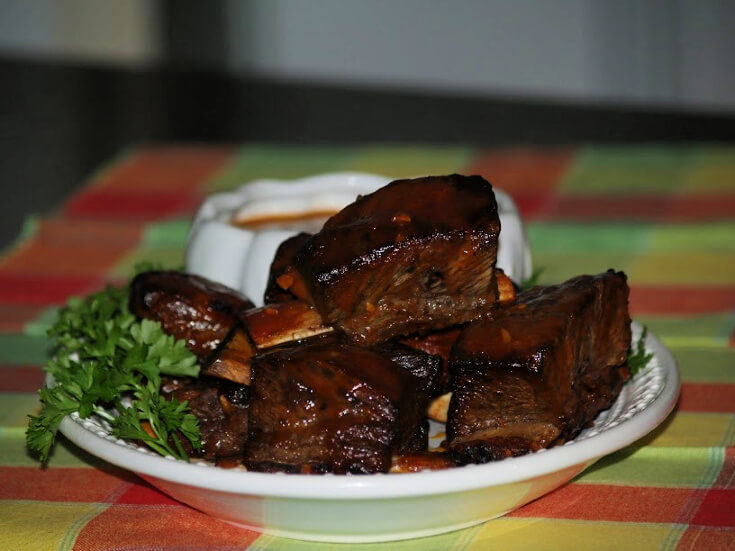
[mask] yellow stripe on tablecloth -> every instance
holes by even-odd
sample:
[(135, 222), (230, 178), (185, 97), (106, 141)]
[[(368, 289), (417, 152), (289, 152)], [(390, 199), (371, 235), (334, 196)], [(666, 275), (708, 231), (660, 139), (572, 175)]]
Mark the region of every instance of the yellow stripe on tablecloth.
[[(31, 456), (26, 446), (25, 429), (18, 428), (9, 430), (0, 428), (0, 466), (9, 467), (41, 467), (37, 458)], [(104, 461), (91, 455), (72, 444), (61, 435), (57, 441), (48, 464), (48, 468), (63, 467), (98, 467), (108, 464)]]
[(735, 444), (732, 439), (731, 426), (735, 419), (735, 415), (722, 413), (678, 412), (666, 420), (662, 425), (647, 436), (638, 441), (636, 445), (641, 446), (645, 445), (675, 447), (710, 447), (731, 446)]
[(639, 285), (649, 284), (654, 285), (731, 285), (735, 278), (735, 256), (732, 252), (726, 253), (718, 251), (690, 252), (686, 254), (686, 262), (682, 262), (682, 251), (660, 252), (652, 251), (634, 258), (630, 258), (627, 273), (629, 280), (632, 284)]
[(574, 483), (585, 484), (603, 484), (650, 487), (687, 487), (694, 488), (713, 484), (724, 462), (724, 450), (720, 448), (692, 447), (671, 447), (649, 446), (642, 448), (626, 448), (601, 459), (576, 479)]
[(27, 550), (32, 551), (67, 549), (71, 548), (79, 530), (88, 520), (109, 506), (108, 504), (90, 503), (61, 503), (8, 501), (0, 503), (0, 549), (19, 551)]
[(483, 551), (490, 548), (508, 551), (525, 550), (534, 551), (552, 549), (593, 549), (597, 551), (618, 551), (622, 549), (660, 549), (669, 535), (673, 525), (665, 524), (599, 522), (548, 519), (516, 518), (503, 517), (485, 524), (472, 543), (466, 547), (466, 551)]

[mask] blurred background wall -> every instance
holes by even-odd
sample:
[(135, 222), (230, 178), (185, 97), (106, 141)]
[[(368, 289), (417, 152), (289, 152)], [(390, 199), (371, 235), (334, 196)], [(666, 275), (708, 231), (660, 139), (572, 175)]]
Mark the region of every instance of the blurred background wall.
[(485, 95), (570, 99), (577, 101), (651, 105), (734, 113), (735, 109), (735, 2), (728, 0), (457, 0), (450, 2), (435, 0), (210, 0), (206, 1), (164, 0), (0, 0), (0, 55), (127, 65), (138, 67), (165, 64), (302, 81)]

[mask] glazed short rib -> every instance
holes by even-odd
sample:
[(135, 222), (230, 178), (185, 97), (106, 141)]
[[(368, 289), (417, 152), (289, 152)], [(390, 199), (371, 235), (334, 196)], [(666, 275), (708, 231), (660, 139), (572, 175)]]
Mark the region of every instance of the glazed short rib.
[(249, 437), (245, 452), (245, 464), (250, 470), (307, 473), (365, 473), (388, 472), (393, 454), (425, 450), (427, 445), (427, 424), (425, 411), (440, 370), (440, 358), (398, 346), (381, 350), (367, 349), (336, 341), (334, 336), (328, 335), (297, 344), (284, 346), (258, 356), (253, 360), (249, 420)]
[(628, 309), (628, 287), (624, 273), (609, 271), (595, 276), (579, 276), (559, 285), (536, 287), (519, 294), (516, 304), (496, 311), (486, 320), (470, 324), (461, 333), (453, 349), (450, 362), (452, 396), (449, 407), (447, 430), (449, 452), (459, 464), (485, 462), (528, 453), (572, 438), (595, 418), (599, 412), (610, 407), (629, 374), (626, 363), (631, 337)]
[(293, 268), (279, 272), (279, 284), (298, 298), (314, 304), (326, 322), (343, 331), (353, 342), (367, 346), (386, 341), (394, 337), (444, 328), (477, 318), (496, 304), (498, 294), (495, 267), (500, 224), (495, 196), (491, 185), (479, 176), (461, 176), (456, 174), (394, 181), (374, 193), (361, 197), (327, 220), (321, 231), (305, 240), (293, 254)]
[(188, 348), (198, 356), (200, 360), (204, 360), (215, 350), (237, 322), (241, 313), (254, 307), (253, 303), (243, 295), (232, 289), (202, 277), (171, 270), (146, 271), (137, 275), (131, 283), (129, 306), (131, 312), (140, 318), (155, 320), (161, 323), (164, 331), (178, 339), (185, 340)]

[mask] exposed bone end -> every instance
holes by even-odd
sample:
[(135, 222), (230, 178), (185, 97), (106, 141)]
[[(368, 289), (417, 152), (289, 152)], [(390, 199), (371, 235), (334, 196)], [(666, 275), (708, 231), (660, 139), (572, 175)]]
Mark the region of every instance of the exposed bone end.
[(279, 344), (304, 339), (333, 331), (332, 327), (324, 325), (320, 314), (312, 307), (300, 301), (290, 301), (271, 305), (247, 311), (243, 316), (242, 322), (255, 347), (259, 350), (270, 348)]
[(510, 278), (500, 269), (496, 269), (496, 279), (498, 291), (498, 303), (502, 305), (510, 304), (516, 300), (516, 290)]
[(255, 353), (255, 348), (245, 332), (240, 327), (236, 327), (229, 333), (227, 337), (209, 359), (207, 364), (202, 369), (203, 374), (232, 381), (249, 386), (251, 378), (251, 360)]
[(420, 453), (410, 453), (400, 454), (392, 456), (391, 466), (389, 472), (392, 473), (409, 473), (448, 469), (457, 465), (446, 454), (438, 452), (422, 452)]
[(438, 422), (446, 423), (447, 419), (447, 414), (452, 393), (448, 392), (433, 400), (430, 404), (427, 410), (427, 416), (431, 419)]
[(249, 385), (251, 377), (251, 360), (259, 352), (287, 342), (291, 342), (331, 332), (333, 328), (323, 325), (320, 315), (313, 308), (299, 301), (291, 301), (249, 310), (241, 315), (241, 324), (233, 328), (217, 349), (208, 359), (202, 370), (203, 374), (230, 380), (242, 384)]

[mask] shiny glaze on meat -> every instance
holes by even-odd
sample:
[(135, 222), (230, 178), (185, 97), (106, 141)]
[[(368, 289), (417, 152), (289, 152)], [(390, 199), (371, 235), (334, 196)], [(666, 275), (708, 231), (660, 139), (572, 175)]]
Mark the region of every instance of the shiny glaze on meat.
[(234, 290), (201, 277), (176, 271), (149, 271), (136, 275), (131, 284), (129, 308), (138, 317), (160, 321), (166, 333), (186, 341), (187, 347), (202, 360), (214, 351), (235, 324), (241, 312), (254, 307), (253, 303), (244, 296)]
[(395, 181), (369, 195), (359, 198), (327, 221), (321, 231), (309, 238), (294, 255), (293, 285), (288, 289), (307, 302), (313, 302), (327, 323), (335, 325), (357, 343), (371, 345), (398, 336), (439, 329), (474, 319), (496, 305), (497, 289), (494, 270), (500, 226), (495, 198), (491, 185), (479, 176), (451, 175)]
[(447, 427), (450, 451), (459, 463), (480, 462), (524, 454), (573, 437), (602, 410), (610, 406), (616, 397), (627, 375), (625, 365), (631, 337), (627, 305), (628, 291), (625, 275), (611, 271), (597, 276), (579, 276), (559, 285), (535, 288), (519, 294), (517, 304), (494, 312), (487, 320), (470, 324), (462, 332), (453, 349), (450, 362), (452, 396)]
[[(425, 431), (425, 410), (429, 399), (427, 391), (432, 385), (430, 381), (423, 381), (393, 360), (390, 354), (338, 342), (331, 336), (315, 338), (299, 345), (281, 347), (256, 357), (253, 361), (248, 443), (245, 454), (245, 464), (250, 470), (313, 473), (371, 473), (389, 471), (393, 452), (415, 451), (417, 432)], [(425, 378), (435, 378), (438, 372), (438, 362), (434, 361), (434, 368), (423, 369)], [(431, 358), (423, 353), (402, 351), (420, 358)]]

